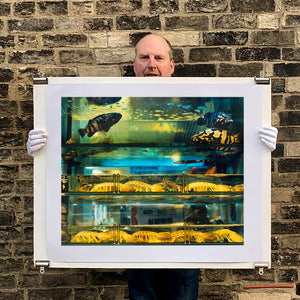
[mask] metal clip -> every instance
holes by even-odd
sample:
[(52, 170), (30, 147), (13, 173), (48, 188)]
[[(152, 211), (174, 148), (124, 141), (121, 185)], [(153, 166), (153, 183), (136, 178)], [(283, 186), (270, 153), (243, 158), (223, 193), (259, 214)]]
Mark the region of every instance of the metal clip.
[(48, 84), (48, 78), (34, 78), (33, 80), (33, 84), (37, 85)]
[(258, 273), (261, 277), (264, 273), (264, 268), (262, 267), (261, 267), (258, 269)]
[(254, 268), (257, 267), (258, 267), (258, 273), (261, 277), (264, 273), (264, 268), (268, 268), (270, 267), (268, 262), (254, 262)]
[(49, 267), (50, 263), (49, 261), (35, 261), (35, 267), (40, 267), (40, 274), (44, 274), (45, 272), (45, 267)]
[(266, 71), (262, 70), (261, 69), (259, 77), (255, 77), (254, 79), (257, 85), (258, 84), (270, 84), (270, 78), (266, 78), (265, 76), (265, 72)]
[(256, 84), (270, 84), (270, 78), (266, 78), (256, 77), (254, 79)]

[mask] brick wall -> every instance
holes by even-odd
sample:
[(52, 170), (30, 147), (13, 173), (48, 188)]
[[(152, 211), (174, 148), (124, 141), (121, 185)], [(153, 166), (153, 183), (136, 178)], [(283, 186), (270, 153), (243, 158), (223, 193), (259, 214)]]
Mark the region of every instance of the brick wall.
[[(176, 76), (203, 76), (207, 77), (224, 76), (257, 76), (263, 68), (267, 77), (272, 77), (272, 122), (279, 130), (278, 146), (272, 157), (272, 268), (260, 276), (254, 270), (201, 270), (199, 299), (232, 299), (247, 300), (262, 299), (285, 300), (300, 299), (300, 188), (300, 137), (300, 0), (134, 0), (55, 0), (2, 0), (0, 4), (0, 250), (0, 299), (128, 299), (128, 292), (123, 270), (73, 270), (49, 269), (43, 276), (33, 266), (33, 204), (32, 159), (27, 156), (25, 145), (28, 131), (32, 128), (32, 78), (46, 76), (128, 76), (132, 74), (133, 43), (141, 33), (150, 31), (159, 33), (168, 38), (175, 48)], [(244, 284), (294, 283), (294, 288), (278, 289), (244, 290)]]

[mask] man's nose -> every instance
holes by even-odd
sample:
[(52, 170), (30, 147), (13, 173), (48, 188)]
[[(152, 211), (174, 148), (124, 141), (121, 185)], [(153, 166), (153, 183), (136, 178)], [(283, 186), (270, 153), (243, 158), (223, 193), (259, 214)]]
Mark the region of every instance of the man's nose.
[(155, 68), (156, 66), (155, 58), (153, 57), (149, 57), (148, 63), (148, 67), (151, 68)]

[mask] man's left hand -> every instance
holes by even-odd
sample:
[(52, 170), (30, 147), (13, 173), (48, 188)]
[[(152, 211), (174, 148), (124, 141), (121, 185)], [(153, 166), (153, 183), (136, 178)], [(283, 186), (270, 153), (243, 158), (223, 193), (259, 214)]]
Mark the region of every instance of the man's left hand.
[(262, 142), (272, 151), (274, 151), (276, 148), (277, 136), (278, 132), (277, 128), (276, 128), (272, 126), (265, 126), (260, 130), (259, 131), (259, 136)]

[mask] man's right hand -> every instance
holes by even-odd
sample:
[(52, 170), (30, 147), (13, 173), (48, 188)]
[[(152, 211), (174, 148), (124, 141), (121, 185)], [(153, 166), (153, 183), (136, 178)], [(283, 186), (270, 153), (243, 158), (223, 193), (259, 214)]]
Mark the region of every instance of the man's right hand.
[(47, 135), (45, 131), (38, 129), (34, 129), (29, 132), (27, 143), (27, 151), (29, 155), (33, 157), (37, 151), (44, 147), (44, 146), (46, 143), (47, 139)]

